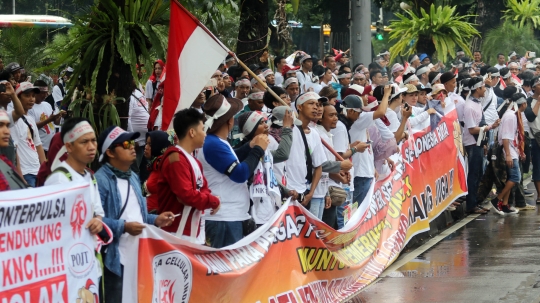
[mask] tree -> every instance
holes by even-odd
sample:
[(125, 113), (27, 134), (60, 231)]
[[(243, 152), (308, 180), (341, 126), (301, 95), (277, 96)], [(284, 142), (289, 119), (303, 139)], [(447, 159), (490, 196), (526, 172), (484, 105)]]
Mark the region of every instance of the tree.
[(508, 9), (504, 11), (503, 19), (511, 21), (516, 22), (520, 28), (527, 27), (537, 28), (540, 24), (540, 0), (508, 0)]
[(406, 10), (407, 16), (397, 13), (396, 14), (399, 20), (391, 22), (390, 26), (392, 29), (390, 37), (391, 40), (397, 40), (396, 44), (390, 48), (391, 56), (391, 61), (399, 55), (406, 56), (418, 52), (426, 53), (431, 57), (436, 51), (438, 60), (445, 62), (448, 55), (453, 57), (456, 47), (462, 48), (470, 57), (472, 54), (468, 47), (469, 39), (478, 34), (478, 32), (471, 23), (464, 21), (470, 15), (460, 16), (455, 16), (456, 7), (440, 6), (435, 9), (435, 5), (431, 5), (429, 15), (422, 7), (420, 17), (410, 10)]
[(27, 70), (29, 71), (42, 65), (43, 57), (42, 53), (45, 46), (45, 33), (44, 29), (38, 28), (33, 28), (13, 27), (4, 29), (1, 31), (0, 42), (0, 49), (3, 56), (4, 63), (17, 62)]
[(476, 14), (477, 14), (476, 23), (476, 27), (480, 34), (474, 37), (471, 44), (471, 50), (478, 50), (482, 49), (482, 38), (486, 35), (488, 31), (499, 26), (501, 23), (502, 16), (502, 12), (505, 6), (503, 0), (478, 0)]
[(268, 47), (269, 35), (268, 21), (269, 5), (269, 0), (241, 0), (240, 11), (240, 28), (238, 33), (237, 54), (240, 60), (247, 64), (254, 63), (259, 64), (259, 58)]
[(528, 27), (520, 28), (519, 25), (507, 20), (500, 26), (488, 32), (484, 38), (483, 45), (483, 54), (485, 61), (495, 63), (498, 53), (502, 53), (506, 54), (510, 51), (514, 51), (523, 54), (527, 51), (536, 51), (540, 50), (540, 41), (536, 39), (532, 28)]

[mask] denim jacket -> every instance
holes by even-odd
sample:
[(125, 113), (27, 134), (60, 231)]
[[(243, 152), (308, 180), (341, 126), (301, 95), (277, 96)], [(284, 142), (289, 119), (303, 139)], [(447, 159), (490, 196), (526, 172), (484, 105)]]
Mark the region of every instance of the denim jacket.
[[(111, 229), (114, 238), (112, 243), (107, 246), (107, 251), (104, 262), (105, 266), (112, 272), (119, 276), (122, 276), (120, 257), (118, 248), (121, 235), (125, 232), (124, 229), (125, 220), (119, 220), (122, 203), (117, 184), (117, 178), (107, 165), (103, 165), (95, 174), (97, 181), (101, 200), (105, 214), (103, 221)], [(157, 216), (153, 215), (147, 213), (146, 199), (142, 195), (139, 177), (134, 173), (132, 173), (129, 181), (138, 199), (139, 204), (144, 223), (149, 224), (153, 224)]]

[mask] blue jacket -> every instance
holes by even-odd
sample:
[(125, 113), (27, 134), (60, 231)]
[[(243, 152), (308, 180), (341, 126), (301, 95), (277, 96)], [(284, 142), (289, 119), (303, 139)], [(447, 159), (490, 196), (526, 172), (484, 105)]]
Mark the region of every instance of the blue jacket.
[[(120, 257), (118, 248), (119, 244), (119, 240), (124, 231), (125, 220), (119, 220), (122, 202), (118, 191), (117, 178), (107, 165), (103, 165), (95, 174), (102, 204), (105, 214), (103, 221), (111, 229), (114, 238), (112, 243), (107, 246), (107, 252), (105, 256), (104, 265), (112, 272), (119, 276), (122, 276)], [(153, 215), (147, 213), (146, 199), (142, 195), (139, 177), (134, 173), (132, 173), (129, 181), (137, 196), (143, 219), (146, 224), (153, 224), (157, 216)]]

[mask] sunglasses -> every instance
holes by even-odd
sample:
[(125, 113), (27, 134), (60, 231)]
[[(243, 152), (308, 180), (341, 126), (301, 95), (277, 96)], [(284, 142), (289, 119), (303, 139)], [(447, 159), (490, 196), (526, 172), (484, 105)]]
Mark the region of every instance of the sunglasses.
[(135, 141), (133, 140), (128, 140), (130, 141), (125, 141), (121, 143), (115, 144), (113, 145), (111, 149), (113, 149), (119, 146), (123, 147), (123, 149), (130, 149), (130, 148), (135, 146)]

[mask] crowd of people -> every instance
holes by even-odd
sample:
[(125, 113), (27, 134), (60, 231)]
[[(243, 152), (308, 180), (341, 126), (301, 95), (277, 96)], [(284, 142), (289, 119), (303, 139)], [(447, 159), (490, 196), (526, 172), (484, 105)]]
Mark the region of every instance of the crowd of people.
[[(270, 60), (266, 50), (259, 63), (248, 66), (251, 73), (237, 64), (235, 57), (228, 55), (193, 102), (192, 106), (175, 113), (171, 131), (160, 130), (163, 92), (167, 89), (164, 79), (166, 64), (161, 60), (154, 61), (150, 80), (143, 82), (142, 64), (137, 66), (140, 75), (133, 83), (127, 130), (112, 125), (98, 135), (86, 119), (66, 116), (61, 103), (66, 94), (65, 85), (74, 69), (67, 68), (58, 82), (43, 73), (34, 83), (28, 82), (23, 67), (16, 63), (7, 64), (0, 72), (0, 191), (59, 184), (82, 179), (90, 182), (94, 217), (88, 224), (89, 232), (113, 239), (103, 252), (104, 300), (121, 302), (125, 248), (129, 237), (139, 235), (147, 224), (152, 224), (187, 241), (219, 248), (235, 243), (272, 219), (286, 199), (297, 201), (314, 216), (337, 230), (343, 228), (347, 222), (346, 210), (364, 202), (371, 185), (389, 175), (395, 165), (390, 156), (400, 152), (400, 143), (408, 139), (410, 128), (427, 123), (434, 129), (449, 105), (456, 108), (460, 125), (456, 127), (466, 161), (468, 195), (449, 206), (449, 212), (463, 202), (468, 213), (484, 214), (491, 209), (502, 216), (537, 207), (526, 203), (526, 198), (535, 194), (523, 189), (523, 176), (532, 168), (532, 179), (538, 192), (540, 188), (540, 101), (540, 58), (519, 57), (514, 51), (507, 57), (501, 54), (495, 66), (483, 63), (481, 51), (476, 51), (472, 60), (459, 51), (450, 69), (432, 61), (426, 54), (412, 54), (404, 64), (389, 65), (390, 52), (382, 51), (372, 63), (351, 65), (346, 51), (329, 54), (321, 60), (299, 51), (287, 57), (278, 56)], [(97, 155), (101, 166), (95, 173), (88, 168)], [(489, 197), (493, 207), (485, 207), (483, 203)]]

